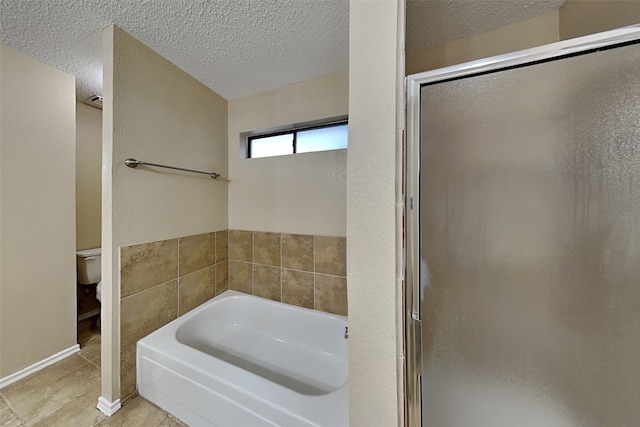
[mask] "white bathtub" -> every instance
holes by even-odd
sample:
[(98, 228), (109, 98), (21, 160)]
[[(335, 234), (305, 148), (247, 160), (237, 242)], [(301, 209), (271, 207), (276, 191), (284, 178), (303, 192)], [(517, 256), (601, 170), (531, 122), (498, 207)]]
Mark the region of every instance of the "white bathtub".
[(191, 426), (245, 427), (262, 426), (318, 426), (335, 427), (348, 425), (347, 343), (345, 336), (346, 318), (276, 302), (232, 291), (227, 291), (137, 342), (137, 384), (140, 395), (160, 406)]

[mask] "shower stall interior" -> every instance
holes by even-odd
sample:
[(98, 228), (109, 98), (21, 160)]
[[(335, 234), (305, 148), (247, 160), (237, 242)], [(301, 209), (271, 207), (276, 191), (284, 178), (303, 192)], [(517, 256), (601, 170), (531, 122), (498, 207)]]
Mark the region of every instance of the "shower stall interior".
[(566, 427), (639, 426), (640, 419), (640, 27), (639, 25), (408, 77), (407, 276), (408, 414), (412, 424), (427, 427)]

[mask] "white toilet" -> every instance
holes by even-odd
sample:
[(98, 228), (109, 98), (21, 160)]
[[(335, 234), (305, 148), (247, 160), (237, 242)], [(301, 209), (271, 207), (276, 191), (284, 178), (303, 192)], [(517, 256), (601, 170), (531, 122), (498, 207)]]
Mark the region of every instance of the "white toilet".
[(97, 283), (96, 294), (96, 298), (101, 303), (101, 248), (94, 248), (92, 249), (82, 250), (76, 252), (77, 258), (77, 274), (78, 282), (82, 285), (88, 285)]

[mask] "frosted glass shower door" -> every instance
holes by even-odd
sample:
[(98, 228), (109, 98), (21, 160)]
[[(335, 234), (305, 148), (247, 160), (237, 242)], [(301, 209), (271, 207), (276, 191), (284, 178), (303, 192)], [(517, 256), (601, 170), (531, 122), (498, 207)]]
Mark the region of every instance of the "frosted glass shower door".
[(422, 424), (426, 427), (640, 427), (640, 44), (629, 45), (505, 70), (426, 85), (421, 88), (420, 197), (420, 278), (423, 291), (422, 316)]

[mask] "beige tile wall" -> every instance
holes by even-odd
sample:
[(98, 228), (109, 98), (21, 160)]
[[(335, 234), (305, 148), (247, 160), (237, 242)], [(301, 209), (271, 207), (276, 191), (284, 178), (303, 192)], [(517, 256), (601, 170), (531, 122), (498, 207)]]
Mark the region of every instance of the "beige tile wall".
[(121, 399), (126, 401), (135, 395), (136, 383), (135, 343), (140, 339), (220, 293), (228, 289), (228, 232), (224, 230), (215, 232), (124, 247), (120, 248), (121, 310)]
[(224, 291), (230, 289), (299, 306), (347, 316), (346, 255), (346, 238), (259, 232), (236, 230), (215, 232), (124, 247), (120, 248), (121, 300), (121, 397), (125, 402), (136, 394), (135, 342)]
[(347, 316), (346, 249), (346, 239), (342, 237), (333, 237), (260, 232), (237, 230), (228, 230), (229, 273), (229, 289), (251, 294), (290, 304)]

